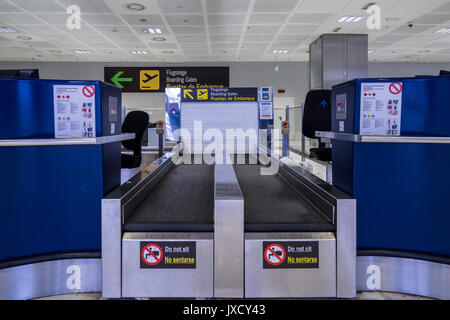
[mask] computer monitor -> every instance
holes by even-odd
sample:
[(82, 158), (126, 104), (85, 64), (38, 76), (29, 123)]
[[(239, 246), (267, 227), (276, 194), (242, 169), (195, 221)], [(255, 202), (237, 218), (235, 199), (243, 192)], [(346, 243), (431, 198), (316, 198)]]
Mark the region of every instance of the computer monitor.
[(20, 78), (25, 79), (39, 79), (39, 70), (37, 69), (14, 69), (10, 70), (0, 70), (0, 77)]

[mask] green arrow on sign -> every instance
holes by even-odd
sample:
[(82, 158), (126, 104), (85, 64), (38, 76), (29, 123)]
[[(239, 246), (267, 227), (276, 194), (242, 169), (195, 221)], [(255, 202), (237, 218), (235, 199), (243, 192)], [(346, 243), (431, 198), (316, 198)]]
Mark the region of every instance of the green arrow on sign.
[(125, 72), (121, 71), (118, 71), (111, 79), (111, 81), (118, 87), (122, 89), (123, 88), (124, 88), (122, 84), (119, 82), (132, 82), (133, 80), (133, 78), (120, 78), (120, 76)]

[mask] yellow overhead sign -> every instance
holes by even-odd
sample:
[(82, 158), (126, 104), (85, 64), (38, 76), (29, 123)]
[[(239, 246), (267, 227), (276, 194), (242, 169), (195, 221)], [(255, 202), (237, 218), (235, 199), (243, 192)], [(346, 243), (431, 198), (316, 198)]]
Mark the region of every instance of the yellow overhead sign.
[(141, 70), (140, 73), (140, 89), (143, 90), (149, 90), (158, 91), (160, 88), (160, 71), (158, 70)]

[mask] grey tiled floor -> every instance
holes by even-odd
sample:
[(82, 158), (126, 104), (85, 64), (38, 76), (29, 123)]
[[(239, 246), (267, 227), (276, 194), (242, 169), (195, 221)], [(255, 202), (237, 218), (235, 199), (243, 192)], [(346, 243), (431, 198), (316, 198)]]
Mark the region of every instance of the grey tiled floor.
[[(402, 294), (398, 293), (384, 292), (362, 292), (357, 294), (356, 300), (432, 300), (429, 298), (424, 297)], [(101, 293), (78, 293), (76, 294), (69, 294), (52, 296), (35, 299), (33, 300), (107, 300), (101, 296)]]

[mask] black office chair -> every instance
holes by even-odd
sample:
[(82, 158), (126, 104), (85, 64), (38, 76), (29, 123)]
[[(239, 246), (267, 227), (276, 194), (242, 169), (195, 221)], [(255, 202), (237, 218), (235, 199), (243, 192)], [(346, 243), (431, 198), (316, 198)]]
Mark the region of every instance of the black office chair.
[[(310, 90), (307, 95), (304, 106), (302, 129), (303, 135), (311, 139), (318, 139), (315, 135), (315, 131), (331, 131), (331, 90)], [(331, 161), (331, 148), (326, 148), (325, 144), (319, 141), (319, 148), (312, 148), (310, 151), (310, 157), (323, 161)]]
[(122, 125), (122, 133), (135, 133), (135, 139), (130, 140), (122, 141), (122, 145), (127, 149), (133, 151), (133, 155), (127, 154), (121, 154), (121, 168), (135, 168), (140, 166), (142, 160), (141, 147), (144, 133), (147, 126), (149, 122), (149, 116), (146, 112), (140, 111), (133, 111), (128, 113)]

